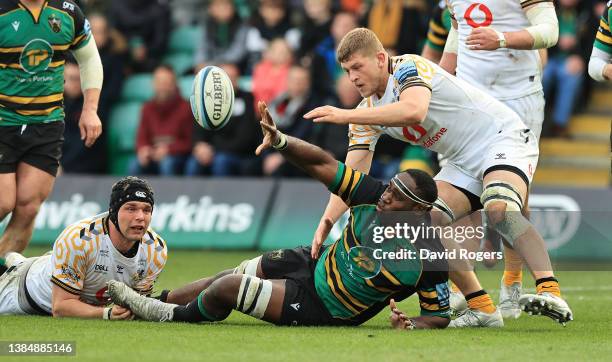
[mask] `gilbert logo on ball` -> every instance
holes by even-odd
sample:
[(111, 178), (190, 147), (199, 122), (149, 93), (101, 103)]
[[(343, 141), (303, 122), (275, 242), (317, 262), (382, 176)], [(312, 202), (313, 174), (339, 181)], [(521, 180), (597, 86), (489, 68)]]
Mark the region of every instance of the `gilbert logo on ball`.
[(217, 130), (223, 128), (231, 118), (234, 101), (234, 90), (229, 76), (221, 69), (215, 66), (207, 66), (198, 72), (194, 80), (190, 101), (192, 112), (197, 123), (204, 128), (208, 130)]

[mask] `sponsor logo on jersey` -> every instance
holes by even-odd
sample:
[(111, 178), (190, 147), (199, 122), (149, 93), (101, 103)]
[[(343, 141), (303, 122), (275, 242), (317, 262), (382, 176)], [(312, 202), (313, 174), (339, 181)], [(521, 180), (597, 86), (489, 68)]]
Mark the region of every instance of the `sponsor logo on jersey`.
[(494, 159), (499, 160), (505, 160), (506, 158), (506, 157), (505, 153), (497, 153)]
[(407, 60), (400, 64), (399, 66), (393, 74), (395, 78), (400, 84), (405, 82), (409, 78), (418, 76), (418, 73), (416, 65), (413, 60)]
[(106, 265), (100, 264), (96, 264), (94, 268), (94, 271), (97, 272), (108, 272), (108, 266)]
[(284, 250), (280, 249), (281, 250), (277, 250), (270, 252), (269, 257), (269, 259), (274, 260), (279, 260), (283, 258), (284, 254)]
[(447, 131), (447, 129), (443, 127), (444, 128), (440, 128), (440, 130), (423, 142), (423, 147), (428, 148), (432, 147), (432, 146), (440, 140)]
[(20, 22), (18, 21), (13, 21), (12, 24), (11, 24), (15, 31), (18, 31), (20, 26)]
[[(52, 46), (46, 40), (37, 38), (32, 40), (25, 45), (20, 56), (20, 64), (23, 70), (30, 74), (35, 74), (47, 70), (52, 60), (54, 52)], [(44, 81), (54, 79), (51, 77), (41, 77)], [(37, 77), (32, 77), (32, 82), (38, 81)]]
[(48, 18), (48, 21), (51, 28), (53, 32), (58, 33), (61, 31), (61, 21), (55, 14), (51, 14)]
[(75, 5), (65, 1), (64, 3), (63, 1), (62, 7), (63, 9), (72, 11), (73, 13), (75, 10)]
[(108, 257), (109, 255), (109, 251), (106, 249), (102, 249), (104, 250), (100, 250), (99, 253), (102, 257)]
[[(474, 3), (469, 6), (464, 15), (464, 19), (465, 18), (468, 25), (473, 28), (484, 27), (490, 26), (493, 20), (493, 16), (491, 10), (485, 5), (481, 3)], [(478, 10), (484, 15), (484, 19), (478, 23), (473, 19), (472, 14), (476, 7), (478, 7)], [(476, 16), (478, 18), (482, 17)]]
[(70, 281), (71, 282), (75, 284), (78, 284), (81, 279), (81, 278), (77, 272), (70, 266), (64, 265), (62, 265), (61, 268), (62, 272)]
[(116, 266), (117, 270), (118, 275), (119, 274), (123, 274), (124, 267), (120, 265), (118, 265)]

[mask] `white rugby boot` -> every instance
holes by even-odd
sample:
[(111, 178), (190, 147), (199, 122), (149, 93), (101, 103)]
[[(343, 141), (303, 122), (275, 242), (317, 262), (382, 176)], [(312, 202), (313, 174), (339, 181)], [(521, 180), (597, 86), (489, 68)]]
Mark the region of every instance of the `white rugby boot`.
[(498, 309), (492, 313), (487, 313), (477, 310), (471, 309), (467, 309), (465, 312), (455, 319), (451, 321), (448, 327), (451, 328), (471, 328), (475, 327), (498, 328), (504, 327), (503, 319)]
[(108, 282), (108, 292), (114, 303), (130, 309), (134, 314), (145, 320), (161, 322), (171, 321), (173, 317), (173, 309), (178, 306), (175, 304), (165, 303), (153, 298), (149, 298), (141, 295), (125, 284), (117, 281), (112, 280)]
[(551, 293), (546, 292), (538, 294), (528, 294), (522, 295), (519, 299), (519, 304), (522, 309), (530, 315), (541, 315), (546, 316), (565, 326), (566, 323), (573, 320), (573, 314), (567, 302), (561, 298)]
[(504, 319), (518, 319), (522, 313), (521, 308), (519, 304), (519, 299), (521, 295), (522, 289), (522, 282), (516, 282), (508, 286), (504, 283), (502, 276), (502, 280), (500, 286), (500, 291), (498, 308), (501, 314)]
[(455, 292), (451, 291), (449, 298), (449, 303), (452, 315), (458, 316), (464, 313), (468, 309), (468, 305), (466, 300), (464, 296), (461, 292)]

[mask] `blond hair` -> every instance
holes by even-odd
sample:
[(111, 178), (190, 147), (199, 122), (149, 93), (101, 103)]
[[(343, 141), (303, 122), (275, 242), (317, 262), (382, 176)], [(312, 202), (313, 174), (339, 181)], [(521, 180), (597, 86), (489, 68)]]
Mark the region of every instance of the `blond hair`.
[(347, 61), (352, 55), (358, 52), (362, 55), (367, 56), (372, 56), (381, 51), (384, 51), (384, 47), (374, 32), (366, 28), (357, 28), (352, 30), (343, 37), (339, 44), (336, 52), (337, 61), (340, 63)]

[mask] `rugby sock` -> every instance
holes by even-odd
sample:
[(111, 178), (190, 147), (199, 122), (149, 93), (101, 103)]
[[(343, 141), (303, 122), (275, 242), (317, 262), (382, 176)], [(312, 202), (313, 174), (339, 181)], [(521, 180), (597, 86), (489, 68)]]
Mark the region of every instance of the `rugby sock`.
[(460, 289), (458, 288), (456, 284), (451, 281), (450, 284), (451, 282), (451, 289), (453, 293), (461, 293)]
[(553, 277), (549, 277), (547, 278), (543, 278), (536, 280), (536, 288), (537, 294), (540, 294), (546, 292), (550, 293), (559, 297), (561, 297), (560, 287), (558, 281)]
[(211, 322), (218, 321), (224, 319), (224, 318), (219, 319), (214, 317), (205, 309), (203, 301), (205, 294), (205, 290), (199, 294), (197, 298), (185, 306), (178, 306), (174, 308), (173, 313), (174, 311), (173, 321), (180, 321), (193, 323), (202, 322)]
[(509, 248), (505, 249), (504, 261), (505, 265), (503, 277), (503, 281), (506, 286), (510, 286), (514, 283), (522, 283), (522, 270), (523, 262), (521, 256), (517, 252)]
[(467, 303), (469, 308), (481, 311), (490, 314), (495, 312), (496, 308), (492, 300), (488, 294), (483, 290), (481, 290), (470, 294), (466, 296)]

